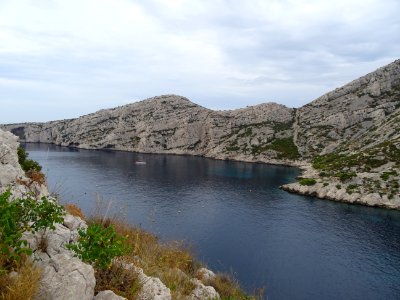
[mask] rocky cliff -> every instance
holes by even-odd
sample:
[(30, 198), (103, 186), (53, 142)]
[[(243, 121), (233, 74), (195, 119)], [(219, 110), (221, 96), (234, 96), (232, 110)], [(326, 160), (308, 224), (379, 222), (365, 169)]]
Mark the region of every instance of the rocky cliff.
[[(268, 103), (230, 111), (213, 111), (194, 104), (184, 97), (169, 95), (156, 97), (121, 107), (103, 110), (76, 119), (39, 123), (12, 124), (0, 126), (19, 136), (22, 141), (52, 143), (60, 145), (91, 149), (109, 149), (155, 153), (166, 153), (199, 155), (211, 158), (293, 165), (307, 167), (316, 159), (320, 160), (305, 176), (316, 178), (316, 185), (311, 186), (294, 184), (285, 187), (290, 190), (314, 195), (325, 198), (396, 208), (400, 208), (397, 171), (400, 159), (397, 152), (400, 147), (399, 141), (400, 95), (400, 59), (390, 64), (322, 96), (297, 110), (273, 103)], [(389, 168), (391, 172), (390, 183), (380, 177)], [(330, 165), (336, 160), (335, 155), (340, 158), (335, 166)], [(321, 183), (322, 192), (315, 191)], [(365, 172), (370, 178), (359, 177)], [(335, 181), (341, 178), (340, 184)], [(381, 160), (382, 164), (374, 163)]]
[(14, 124), (2, 126), (20, 137), (22, 141), (52, 143), (64, 146), (70, 146), (88, 149), (109, 149), (155, 153), (168, 153), (198, 155), (222, 159), (233, 159), (270, 162), (297, 158), (297, 151), (293, 153), (280, 146), (278, 142), (286, 143), (292, 146), (290, 150), (294, 150), (292, 125), (294, 120), (295, 110), (273, 103), (259, 105), (237, 110), (223, 112), (210, 110), (194, 104), (184, 97), (172, 95), (166, 95), (152, 98), (136, 103), (112, 109), (103, 110), (75, 119), (41, 123)]
[(329, 93), (304, 106), (297, 111), (294, 127), (296, 144), (303, 158), (311, 159), (311, 165), (304, 166), (303, 178), (310, 179), (282, 186), (285, 190), (332, 200), (391, 208), (400, 209), (400, 59), (395, 62)]
[[(400, 59), (390, 64), (322, 96), (297, 110), (296, 116), (295, 131), (296, 144), (302, 156), (308, 158), (321, 154), (329, 153), (337, 149), (341, 146), (348, 145), (352, 143), (360, 143), (361, 139), (365, 142), (363, 147), (369, 147), (372, 141), (367, 142), (371, 135), (371, 133), (397, 113), (400, 106)], [(375, 144), (388, 139), (394, 138), (394, 136), (379, 135), (374, 141)]]

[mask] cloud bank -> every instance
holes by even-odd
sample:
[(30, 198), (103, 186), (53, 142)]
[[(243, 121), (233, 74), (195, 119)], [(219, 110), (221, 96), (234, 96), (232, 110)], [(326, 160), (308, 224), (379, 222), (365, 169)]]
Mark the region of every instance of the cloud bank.
[(294, 107), (304, 104), (330, 90), (399, 58), (400, 46), (400, 2), (396, 0), (259, 0), (248, 1), (208, 0), (152, 0), (144, 1), (122, 0), (17, 0), (0, 1), (0, 123), (28, 121), (41, 121), (74, 117), (100, 109), (124, 104), (161, 94), (180, 94), (205, 107), (216, 109), (231, 109), (271, 101)]

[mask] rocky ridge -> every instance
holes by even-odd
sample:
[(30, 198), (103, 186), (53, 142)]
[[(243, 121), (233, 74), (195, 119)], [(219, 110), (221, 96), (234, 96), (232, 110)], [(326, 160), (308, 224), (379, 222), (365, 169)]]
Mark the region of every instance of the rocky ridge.
[[(397, 153), (399, 148), (400, 88), (400, 59), (328, 93), (300, 108), (296, 109), (273, 103), (262, 104), (232, 111), (214, 111), (201, 107), (180, 96), (166, 95), (111, 109), (102, 110), (76, 119), (39, 123), (12, 124), (0, 126), (20, 136), (21, 141), (51, 143), (59, 145), (89, 149), (110, 149), (154, 153), (167, 153), (196, 155), (214, 158), (298, 166), (308, 169), (302, 176), (315, 179), (316, 183), (312, 185), (292, 184), (282, 187), (290, 191), (313, 195), (323, 198), (400, 209), (398, 168), (400, 159)], [(334, 165), (328, 160), (336, 154), (342, 163)], [(314, 159), (325, 156), (325, 164), (313, 164)]]
[(308, 159), (311, 163), (303, 167), (302, 179), (306, 178), (316, 181), (303, 181), (285, 185), (281, 188), (289, 191), (331, 200), (397, 209), (400, 209), (400, 59), (392, 63), (354, 81), (321, 97), (299, 109), (296, 115), (295, 130), (295, 142), (303, 158)]
[[(79, 217), (66, 214), (62, 224), (56, 224), (55, 230), (48, 230), (36, 233), (25, 233), (23, 238), (28, 242), (29, 246), (33, 251), (33, 261), (42, 271), (39, 289), (35, 299), (46, 300), (68, 300), (72, 299), (95, 300), (120, 300), (125, 298), (119, 296), (110, 291), (99, 292), (96, 296), (94, 291), (96, 283), (93, 267), (76, 258), (72, 252), (66, 248), (69, 243), (76, 242), (79, 236), (78, 230), (87, 228), (87, 224)], [(12, 199), (23, 197), (29, 193), (33, 193), (38, 201), (43, 195), (57, 202), (49, 193), (46, 184), (31, 183), (18, 163), (17, 149), (19, 145), (17, 137), (9, 132), (0, 130), (0, 193), (10, 188), (13, 195)], [(142, 286), (136, 298), (140, 300), (161, 299), (171, 299), (171, 291), (161, 282), (159, 278), (148, 276), (139, 268), (131, 264), (125, 264), (121, 262), (127, 270), (137, 273)], [(201, 281), (193, 278), (194, 290), (186, 299), (218, 299), (219, 295), (213, 287), (204, 285)], [(210, 276), (216, 276), (213, 272), (203, 268), (198, 272), (205, 272)], [(45, 241), (46, 246), (43, 250), (43, 241)]]
[(287, 163), (293, 164), (290, 154), (286, 157), (285, 149), (279, 148), (270, 142), (281, 140), (287, 140), (293, 144), (291, 127), (294, 120), (294, 110), (278, 104), (273, 103), (263, 104), (233, 111), (213, 111), (194, 104), (184, 97), (173, 95), (164, 95), (116, 108), (104, 110), (75, 119), (40, 123), (14, 124), (2, 126), (3, 129), (8, 130), (19, 136), (22, 141), (47, 143), (89, 149), (108, 149), (143, 152), (148, 153), (165, 153), (197, 155), (221, 159), (231, 159), (253, 161), (272, 162), (276, 161), (281, 163), (287, 159)]

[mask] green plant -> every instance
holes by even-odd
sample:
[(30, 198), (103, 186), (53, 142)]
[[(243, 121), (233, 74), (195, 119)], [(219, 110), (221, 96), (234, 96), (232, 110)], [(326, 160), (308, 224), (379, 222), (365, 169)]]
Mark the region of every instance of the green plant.
[(337, 190), (338, 189), (341, 189), (342, 187), (342, 186), (338, 184), (339, 185), (336, 185)]
[(300, 155), (298, 151), (297, 146), (294, 144), (293, 137), (287, 137), (289, 138), (275, 139), (270, 143), (269, 144), (265, 143), (258, 145), (252, 145), (251, 152), (253, 155), (257, 155), (268, 150), (273, 150), (277, 152), (277, 158), (280, 159), (296, 159), (300, 157)]
[(346, 191), (347, 193), (351, 195), (354, 192), (358, 190), (356, 189), (360, 186), (357, 184), (351, 184), (347, 186)]
[(339, 178), (341, 182), (344, 182), (356, 176), (357, 174), (354, 172), (341, 172), (334, 175)]
[(40, 172), (42, 168), (36, 161), (29, 159), (27, 159), (29, 155), (23, 147), (19, 147), (17, 151), (19, 164), (20, 164), (22, 169), (26, 172), (33, 170), (39, 172)]
[(392, 171), (383, 172), (381, 176), (380, 176), (383, 180), (387, 181), (391, 175), (395, 176), (399, 174), (394, 170), (390, 170)]
[(299, 184), (301, 185), (310, 186), (314, 185), (316, 182), (316, 180), (312, 178), (303, 178), (299, 180)]
[(116, 257), (121, 256), (129, 252), (130, 249), (126, 246), (126, 238), (117, 234), (113, 226), (104, 227), (100, 224), (90, 224), (86, 230), (80, 230), (79, 233), (80, 238), (77, 243), (67, 245), (67, 248), (75, 252), (78, 257), (84, 261), (88, 262), (101, 269), (108, 269), (112, 264), (112, 260)]
[(34, 199), (29, 197), (10, 201), (11, 192), (8, 190), (0, 195), (0, 254), (6, 258), (6, 268), (2, 268), (2, 271), (10, 269), (25, 255), (30, 255), (32, 251), (28, 248), (27, 241), (21, 238), (24, 232), (36, 232), (40, 230), (52, 229), (56, 228), (54, 224), (63, 222), (63, 217), (64, 211), (62, 207), (45, 197), (39, 200)]

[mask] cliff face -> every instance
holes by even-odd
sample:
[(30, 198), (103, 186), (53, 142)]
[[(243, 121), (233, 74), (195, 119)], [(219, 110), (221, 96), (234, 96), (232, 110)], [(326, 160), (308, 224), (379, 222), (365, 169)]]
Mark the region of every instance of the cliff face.
[[(367, 139), (371, 132), (386, 122), (394, 115), (400, 106), (400, 59), (390, 64), (381, 68), (346, 85), (324, 95), (299, 109), (296, 115), (296, 142), (302, 157), (312, 157), (316, 155), (328, 153), (338, 149), (341, 145), (360, 142), (360, 138)], [(384, 130), (373, 142), (378, 143), (388, 139)], [(369, 146), (370, 142), (364, 145)]]
[(167, 95), (149, 99), (136, 103), (112, 109), (103, 110), (76, 119), (41, 123), (13, 124), (2, 126), (20, 137), (22, 141), (52, 143), (64, 146), (71, 146), (89, 149), (109, 149), (155, 153), (166, 153), (198, 155), (223, 159), (237, 159), (253, 161), (272, 161), (276, 159), (297, 158), (287, 154), (284, 150), (274, 146), (270, 143), (278, 139), (293, 140), (291, 127), (294, 119), (294, 110), (274, 103), (263, 104), (238, 110), (221, 112), (207, 109), (192, 103), (186, 98), (173, 95)]

